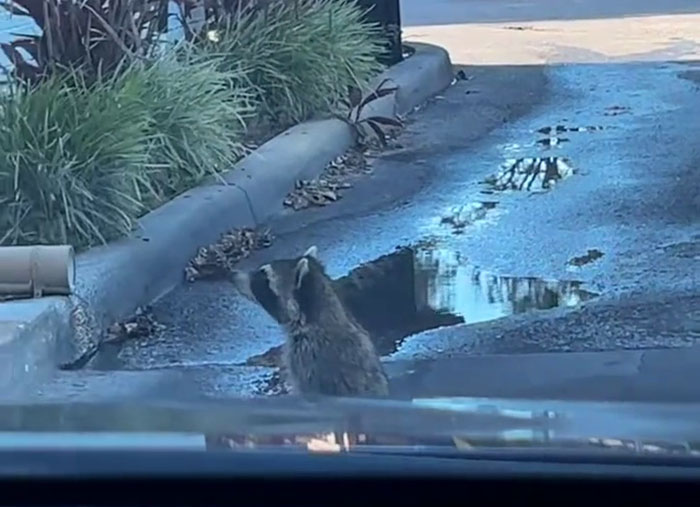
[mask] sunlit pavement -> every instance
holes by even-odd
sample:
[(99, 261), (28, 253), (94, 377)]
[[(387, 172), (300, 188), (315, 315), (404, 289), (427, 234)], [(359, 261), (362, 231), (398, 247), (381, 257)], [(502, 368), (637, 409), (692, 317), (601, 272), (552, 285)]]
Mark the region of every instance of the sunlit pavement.
[[(459, 394), (567, 398), (684, 400), (700, 398), (695, 345), (700, 337), (700, 286), (697, 273), (700, 256), (700, 142), (700, 67), (686, 62), (698, 57), (700, 6), (691, 1), (624, 1), (610, 2), (403, 0), (406, 40), (429, 40), (446, 46), (466, 77), (412, 117), (400, 141), (403, 147), (374, 161), (374, 174), (356, 182), (355, 188), (333, 206), (286, 215), (270, 224), (277, 238), (272, 247), (247, 260), (248, 267), (275, 257), (296, 255), (316, 243), (332, 277), (340, 277), (405, 245), (422, 245), (408, 272), (410, 303), (466, 322), (436, 329), (436, 320), (415, 319), (384, 357), (396, 391), (402, 396)], [(41, 396), (78, 399), (243, 396), (270, 392), (270, 368), (241, 364), (283, 342), (281, 332), (260, 309), (241, 299), (226, 282), (203, 282), (180, 287), (154, 306), (155, 317), (167, 327), (162, 335), (132, 342), (101, 355), (89, 370), (64, 374), (41, 390)], [(501, 167), (559, 167), (563, 159), (572, 170), (555, 187), (502, 192), (491, 183)], [(367, 293), (368, 305), (395, 331), (404, 314), (381, 314), (382, 304)], [(580, 288), (594, 297), (573, 300), (571, 287)], [(681, 351), (639, 352), (672, 347)], [(539, 143), (556, 137), (561, 143)]]
[(700, 6), (693, 0), (475, 0), (401, 0), (404, 35), (407, 40), (433, 42), (447, 48), (454, 62), (467, 65), (532, 65), (566, 63), (605, 63), (639, 61), (676, 61), (700, 59), (700, 34), (697, 28), (700, 21)]

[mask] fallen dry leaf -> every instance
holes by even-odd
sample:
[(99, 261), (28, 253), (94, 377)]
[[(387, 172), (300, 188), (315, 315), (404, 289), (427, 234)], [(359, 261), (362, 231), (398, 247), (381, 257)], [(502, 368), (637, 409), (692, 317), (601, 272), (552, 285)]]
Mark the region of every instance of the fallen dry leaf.
[(150, 307), (137, 308), (135, 315), (126, 321), (114, 323), (108, 328), (104, 343), (112, 343), (124, 341), (128, 339), (148, 337), (153, 335), (166, 328), (156, 320), (151, 311)]
[(206, 247), (201, 247), (196, 255), (185, 269), (186, 280), (190, 282), (201, 279), (227, 276), (237, 262), (249, 256), (252, 251), (268, 247), (272, 243), (273, 237), (269, 230), (260, 231), (250, 228), (243, 228), (230, 231), (222, 235), (219, 241)]
[(357, 148), (352, 148), (342, 155), (331, 161), (318, 178), (311, 180), (299, 180), (295, 183), (294, 190), (287, 195), (283, 202), (285, 206), (297, 211), (314, 206), (319, 207), (325, 206), (342, 198), (342, 191), (352, 187), (351, 179), (360, 175), (370, 173), (372, 169), (368, 157), (376, 157), (388, 148), (398, 149), (403, 148), (394, 141), (400, 133), (400, 129), (386, 129), (387, 147), (382, 146), (376, 139), (370, 138), (364, 146)]

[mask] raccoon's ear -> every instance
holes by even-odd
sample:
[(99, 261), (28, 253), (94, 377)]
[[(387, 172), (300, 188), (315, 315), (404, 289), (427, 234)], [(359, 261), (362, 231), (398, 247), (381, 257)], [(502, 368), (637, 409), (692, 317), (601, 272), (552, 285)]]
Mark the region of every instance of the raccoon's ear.
[(318, 260), (318, 249), (316, 245), (309, 247), (305, 253), (304, 252), (303, 257), (311, 257)]
[(231, 280), (239, 292), (248, 299), (255, 300), (251, 287), (250, 282), (250, 277), (248, 273), (241, 271), (237, 270), (233, 270), (231, 274)]
[(297, 262), (295, 269), (295, 289), (298, 290), (300, 289), (303, 283), (305, 278), (309, 272), (309, 262), (307, 258), (303, 257)]

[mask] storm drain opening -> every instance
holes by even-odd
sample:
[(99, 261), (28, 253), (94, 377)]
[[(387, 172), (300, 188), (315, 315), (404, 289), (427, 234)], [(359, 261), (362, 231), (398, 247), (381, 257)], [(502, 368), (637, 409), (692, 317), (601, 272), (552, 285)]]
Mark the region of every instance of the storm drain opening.
[[(353, 270), (349, 274), (334, 281), (335, 288), (354, 318), (369, 332), (380, 356), (394, 353), (408, 337), (427, 330), (443, 327), (489, 321), (516, 314), (559, 307), (574, 307), (599, 295), (583, 288), (581, 281), (563, 280), (550, 280), (533, 277), (505, 276), (489, 272), (471, 264), (458, 252), (440, 245), (426, 242), (422, 244), (399, 248), (394, 252), (362, 265)], [(263, 354), (249, 358), (246, 364), (252, 366), (281, 367), (281, 347), (276, 347)], [(279, 376), (274, 376), (275, 393), (279, 388)]]
[(489, 185), (493, 190), (502, 191), (512, 190), (536, 192), (549, 190), (559, 181), (570, 177), (575, 172), (568, 158), (560, 157), (536, 157), (534, 158), (526, 158), (510, 159), (503, 164), (499, 173), (484, 180), (485, 184)]

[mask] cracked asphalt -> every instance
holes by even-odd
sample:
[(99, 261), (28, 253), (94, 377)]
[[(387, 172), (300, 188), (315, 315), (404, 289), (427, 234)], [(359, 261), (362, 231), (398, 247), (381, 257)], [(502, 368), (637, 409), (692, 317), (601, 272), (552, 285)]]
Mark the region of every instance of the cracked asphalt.
[[(618, 397), (671, 399), (670, 391), (700, 398), (688, 381), (689, 366), (682, 375), (669, 376), (677, 361), (697, 353), (700, 336), (700, 101), (700, 67), (691, 61), (673, 62), (642, 57), (635, 46), (626, 62), (618, 55), (610, 61), (458, 66), (466, 77), (408, 117), (407, 127), (398, 140), (399, 145), (373, 161), (373, 174), (359, 178), (339, 202), (326, 207), (287, 213), (269, 223), (276, 241), (241, 264), (248, 267), (279, 256), (295, 256), (314, 243), (332, 276), (339, 277), (396, 249), (430, 240), (439, 263), (449, 257), (498, 275), (562, 281), (575, 280), (598, 297), (572, 307), (557, 305), (484, 321), (470, 317), (462, 324), (432, 329), (407, 337), (383, 358), (399, 395), (469, 395), (563, 396), (584, 384), (593, 398), (614, 391)], [(248, 359), (282, 343), (281, 331), (261, 310), (238, 296), (226, 281), (206, 281), (180, 287), (154, 304), (154, 316), (167, 327), (161, 335), (135, 340), (106, 351), (86, 370), (62, 374), (42, 389), (40, 396), (88, 399), (121, 398), (181, 398), (205, 396), (248, 396), (269, 391), (272, 368), (242, 365)], [(547, 192), (494, 192), (484, 183), (508, 159), (532, 158), (565, 157), (575, 172)], [(605, 381), (644, 370), (672, 380), (665, 389), (641, 387), (612, 388)], [(457, 210), (484, 201), (497, 203), (457, 233), (443, 219)], [(567, 141), (552, 147), (536, 144), (546, 136), (537, 131), (550, 126), (597, 128), (560, 133)], [(640, 350), (682, 348), (686, 355), (653, 355), (654, 368), (639, 369)], [(666, 13), (691, 17), (699, 10), (679, 0)], [(604, 255), (578, 268), (569, 262), (595, 248)], [(522, 381), (528, 370), (552, 380), (550, 384)], [(602, 351), (620, 355), (633, 350), (626, 359), (610, 360), (588, 353)], [(629, 365), (609, 375), (595, 364)], [(452, 282), (444, 290), (460, 296), (466, 285)], [(484, 2), (462, 2), (480, 13)], [(651, 43), (650, 54), (668, 56)], [(582, 51), (568, 53), (574, 61), (587, 46), (579, 41)], [(662, 15), (652, 10), (628, 15)], [(547, 1), (535, 2), (543, 11)], [(667, 40), (670, 55), (675, 43)]]

